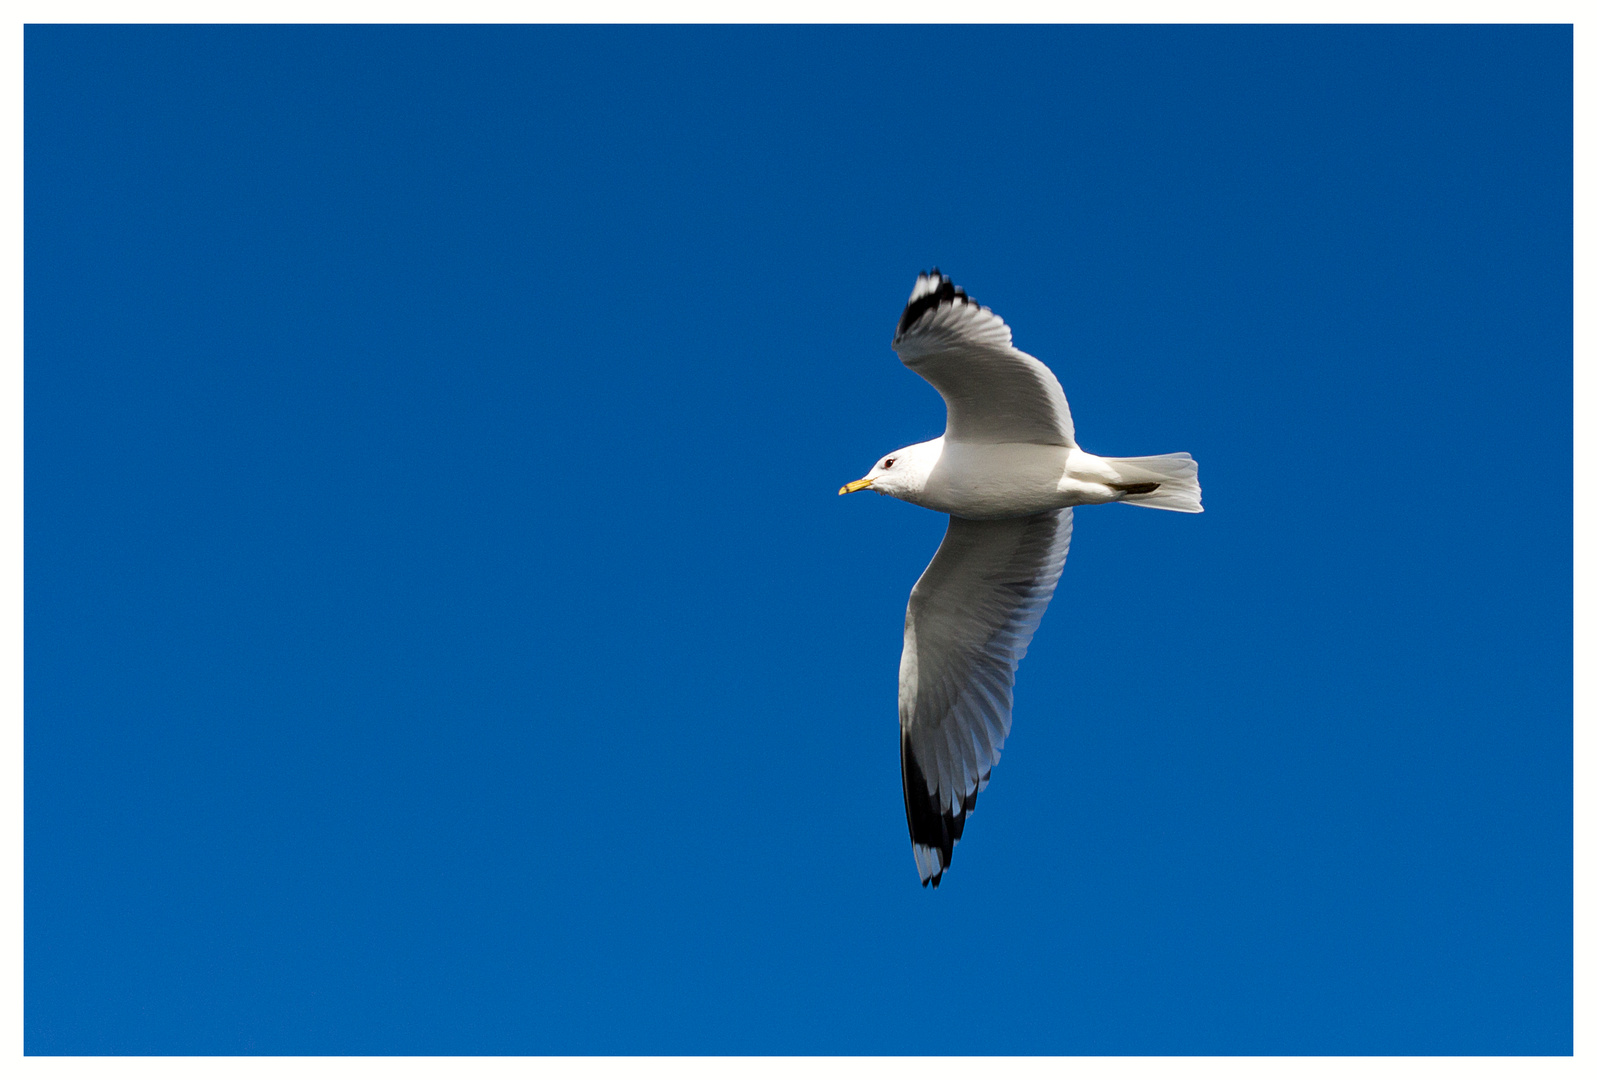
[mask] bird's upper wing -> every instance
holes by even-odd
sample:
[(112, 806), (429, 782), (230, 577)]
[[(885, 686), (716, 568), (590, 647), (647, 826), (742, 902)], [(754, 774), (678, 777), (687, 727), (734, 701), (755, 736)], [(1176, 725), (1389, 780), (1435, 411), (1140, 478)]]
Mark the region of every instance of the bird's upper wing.
[(948, 439), (976, 443), (1019, 442), (1075, 446), (1073, 424), (1066, 398), (1056, 377), (1042, 362), (1012, 347), (1010, 327), (989, 309), (980, 306), (937, 270), (920, 274), (900, 320), (892, 346), (905, 364), (932, 384), (946, 401)]
[(911, 593), (906, 619), (899, 692), (902, 769), (906, 810), (914, 853), (923, 884), (938, 884), (978, 793), (984, 788), (1010, 728), (1014, 675), (1053, 593), (1066, 558), (1072, 530), (1072, 510), (1067, 508), (1019, 518), (985, 521), (951, 518), (942, 544)]

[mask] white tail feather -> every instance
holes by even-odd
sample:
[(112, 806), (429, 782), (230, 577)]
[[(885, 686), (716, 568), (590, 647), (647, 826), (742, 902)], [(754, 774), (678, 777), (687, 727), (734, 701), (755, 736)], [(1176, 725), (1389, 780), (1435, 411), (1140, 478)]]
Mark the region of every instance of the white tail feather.
[(1158, 487), (1150, 492), (1139, 494), (1127, 493), (1121, 501), (1130, 504), (1182, 512), (1199, 513), (1203, 510), (1196, 461), (1187, 453), (1142, 457), (1101, 459), (1121, 477), (1120, 482), (1126, 484), (1157, 483)]

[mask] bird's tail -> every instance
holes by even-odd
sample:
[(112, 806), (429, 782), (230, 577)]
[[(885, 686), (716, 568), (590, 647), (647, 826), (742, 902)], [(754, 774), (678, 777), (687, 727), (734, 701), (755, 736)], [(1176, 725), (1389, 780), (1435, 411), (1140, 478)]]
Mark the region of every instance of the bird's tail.
[(1201, 494), (1196, 461), (1186, 452), (1159, 456), (1102, 459), (1119, 477), (1119, 481), (1109, 485), (1124, 492), (1121, 502), (1181, 512), (1202, 513)]

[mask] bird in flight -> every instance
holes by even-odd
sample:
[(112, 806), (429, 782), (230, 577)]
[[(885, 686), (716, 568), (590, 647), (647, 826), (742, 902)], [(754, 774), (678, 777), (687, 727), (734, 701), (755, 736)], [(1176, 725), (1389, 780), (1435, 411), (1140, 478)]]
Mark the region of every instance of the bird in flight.
[(899, 677), (899, 711), (903, 792), (912, 848), (922, 885), (938, 886), (979, 794), (985, 789), (1010, 729), (1014, 676), (1057, 585), (1071, 539), (1073, 506), (1118, 502), (1191, 513), (1202, 512), (1196, 462), (1186, 453), (1130, 458), (1097, 457), (1078, 447), (1070, 411), (1058, 379), (1045, 364), (1012, 346), (1010, 327), (935, 269), (919, 275), (897, 327), (892, 346), (906, 366), (926, 379), (943, 397), (948, 413), (943, 436), (894, 451), (838, 494), (871, 490), (951, 516), (944, 539), (909, 596)]

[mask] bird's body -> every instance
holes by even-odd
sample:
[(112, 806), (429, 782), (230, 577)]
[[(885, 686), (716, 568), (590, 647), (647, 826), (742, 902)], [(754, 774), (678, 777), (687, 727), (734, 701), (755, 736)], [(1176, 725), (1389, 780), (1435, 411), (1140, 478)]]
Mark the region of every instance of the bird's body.
[(1128, 487), (1138, 486), (1111, 462), (1075, 447), (1030, 443), (969, 443), (940, 437), (897, 452), (901, 459), (913, 456), (926, 461), (924, 486), (908, 489), (898, 498), (932, 510), (972, 520), (993, 520), (1088, 504), (1099, 504), (1126, 500)]
[(944, 542), (911, 593), (900, 670), (899, 707), (902, 776), (912, 847), (923, 885), (937, 885), (1010, 729), (1014, 674), (1056, 586), (1071, 539), (1074, 506), (1118, 502), (1201, 513), (1196, 463), (1186, 453), (1142, 458), (1100, 458), (1075, 444), (1073, 419), (1059, 382), (1045, 365), (1011, 346), (1009, 327), (935, 270), (918, 278), (892, 344), (906, 364), (934, 385), (949, 408), (944, 436), (897, 450), (839, 493), (871, 489), (951, 516)]

